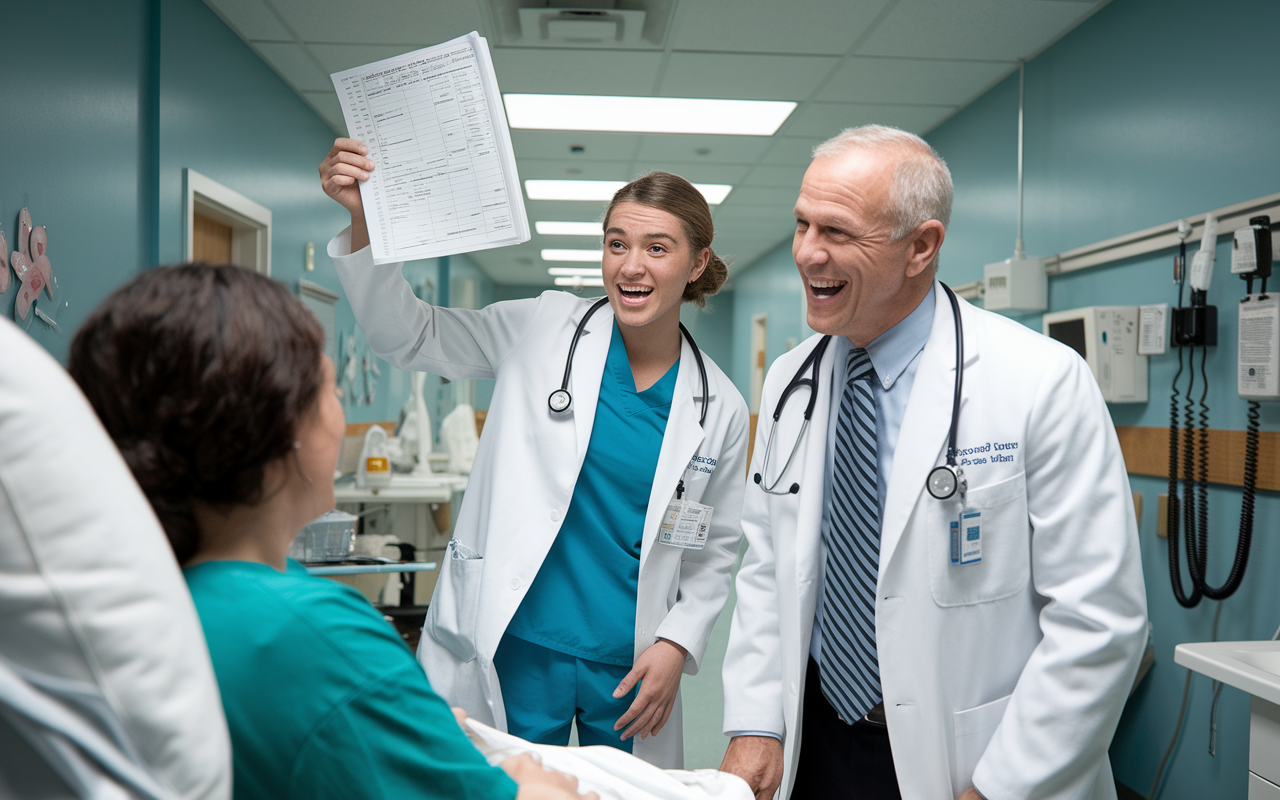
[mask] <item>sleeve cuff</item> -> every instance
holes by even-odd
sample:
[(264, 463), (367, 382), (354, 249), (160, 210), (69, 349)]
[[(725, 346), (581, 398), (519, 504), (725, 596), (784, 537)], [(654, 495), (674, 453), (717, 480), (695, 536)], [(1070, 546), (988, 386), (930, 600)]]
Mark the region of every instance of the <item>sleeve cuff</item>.
[(731, 738), (742, 736), (746, 736), (767, 737), (782, 741), (783, 737), (781, 734), (770, 731), (752, 730), (740, 730), (736, 731), (728, 731), (724, 733)]

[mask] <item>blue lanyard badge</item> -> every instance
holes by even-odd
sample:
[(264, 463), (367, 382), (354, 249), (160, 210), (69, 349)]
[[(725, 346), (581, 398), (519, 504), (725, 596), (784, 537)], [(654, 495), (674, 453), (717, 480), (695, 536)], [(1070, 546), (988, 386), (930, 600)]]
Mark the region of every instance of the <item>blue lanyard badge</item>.
[(950, 563), (954, 566), (967, 565), (981, 562), (981, 512), (974, 510), (964, 510), (961, 514), (959, 520), (950, 522)]

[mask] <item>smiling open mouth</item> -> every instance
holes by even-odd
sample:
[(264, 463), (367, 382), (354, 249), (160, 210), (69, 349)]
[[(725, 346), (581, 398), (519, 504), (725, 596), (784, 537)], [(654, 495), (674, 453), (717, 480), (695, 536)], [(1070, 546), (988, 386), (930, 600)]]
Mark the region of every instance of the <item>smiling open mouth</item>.
[(824, 299), (833, 296), (841, 291), (847, 282), (843, 281), (825, 280), (813, 280), (809, 282), (810, 292), (817, 298)]
[(653, 287), (637, 285), (628, 286), (624, 285), (619, 285), (619, 290), (623, 296), (632, 299), (639, 299), (647, 296), (653, 291)]

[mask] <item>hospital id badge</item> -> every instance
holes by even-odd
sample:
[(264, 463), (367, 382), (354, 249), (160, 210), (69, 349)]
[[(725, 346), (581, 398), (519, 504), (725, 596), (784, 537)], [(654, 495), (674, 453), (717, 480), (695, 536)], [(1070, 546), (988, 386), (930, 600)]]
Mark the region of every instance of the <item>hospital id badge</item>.
[(701, 550), (706, 544), (713, 507), (682, 499), (671, 501), (661, 524), (658, 540), (661, 543), (688, 549)]
[(961, 514), (959, 520), (950, 522), (950, 563), (954, 566), (974, 564), (981, 562), (981, 512), (974, 510), (964, 510)]

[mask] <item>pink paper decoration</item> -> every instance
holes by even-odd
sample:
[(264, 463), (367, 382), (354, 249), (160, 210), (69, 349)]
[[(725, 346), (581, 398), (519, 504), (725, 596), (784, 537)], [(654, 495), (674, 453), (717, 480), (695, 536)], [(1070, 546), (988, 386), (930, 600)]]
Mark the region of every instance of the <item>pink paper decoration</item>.
[(18, 250), (12, 253), (10, 263), (20, 282), (15, 308), (15, 313), (19, 319), (25, 320), (34, 301), (43, 289), (52, 299), (52, 288), (50, 284), (52, 273), (51, 263), (47, 256), (47, 232), (43, 225), (34, 229), (28, 209), (24, 208), (19, 215)]

